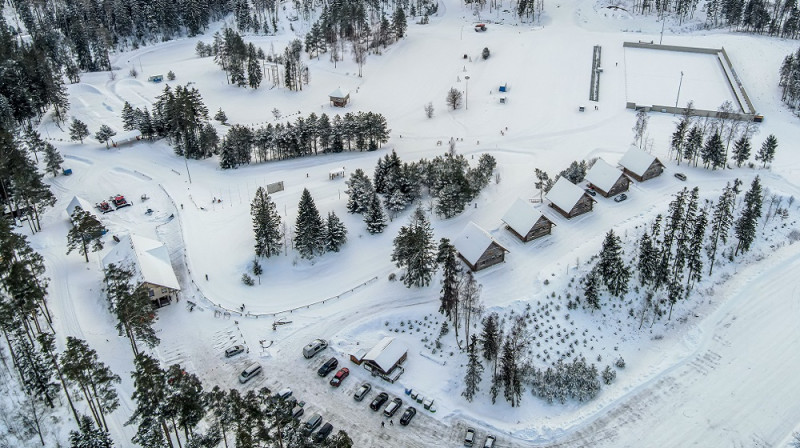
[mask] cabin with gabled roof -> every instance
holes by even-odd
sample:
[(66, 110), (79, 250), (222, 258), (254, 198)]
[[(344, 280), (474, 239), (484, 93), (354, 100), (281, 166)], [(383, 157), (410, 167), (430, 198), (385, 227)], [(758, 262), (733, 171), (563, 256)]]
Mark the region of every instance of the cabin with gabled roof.
[(501, 219), (505, 223), (508, 230), (524, 242), (528, 242), (534, 239), (550, 234), (554, 223), (538, 209), (529, 202), (518, 198), (511, 207)]
[(600, 158), (594, 164), (585, 176), (585, 180), (587, 180), (592, 188), (606, 198), (616, 195), (629, 189), (630, 179), (623, 172), (609, 164)]
[(620, 160), (619, 164), (622, 168), (624, 173), (637, 181), (642, 182), (661, 175), (665, 167), (663, 163), (656, 157), (636, 147), (631, 147)]
[(455, 239), (453, 243), (461, 258), (472, 271), (478, 271), (503, 262), (505, 253), (509, 251), (501, 245), (486, 231), (471, 221), (460, 235)]
[(550, 206), (568, 219), (592, 211), (595, 200), (582, 189), (563, 177), (561, 176), (545, 197), (550, 203)]

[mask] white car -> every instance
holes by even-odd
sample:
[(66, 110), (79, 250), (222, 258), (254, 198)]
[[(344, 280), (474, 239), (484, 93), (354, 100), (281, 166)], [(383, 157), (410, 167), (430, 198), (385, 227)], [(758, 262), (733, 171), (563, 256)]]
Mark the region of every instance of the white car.
[(242, 345), (235, 345), (225, 350), (225, 357), (228, 358), (232, 357), (241, 353), (245, 351), (245, 347)]

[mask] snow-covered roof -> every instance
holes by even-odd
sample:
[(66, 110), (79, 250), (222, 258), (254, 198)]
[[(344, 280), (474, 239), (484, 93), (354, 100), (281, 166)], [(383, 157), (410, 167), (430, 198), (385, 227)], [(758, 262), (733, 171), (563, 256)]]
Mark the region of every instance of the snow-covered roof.
[(115, 134), (114, 136), (110, 137), (110, 141), (114, 144), (118, 144), (130, 142), (134, 141), (141, 138), (143, 136), (139, 130), (133, 130)]
[(106, 266), (112, 263), (125, 266), (134, 271), (134, 280), (137, 285), (145, 282), (175, 290), (180, 290), (180, 286), (173, 270), (167, 248), (161, 242), (137, 235), (130, 234), (121, 238), (119, 243), (104, 257), (103, 262)]
[(408, 350), (406, 346), (393, 337), (385, 337), (377, 344), (363, 357), (364, 361), (370, 361), (376, 365), (385, 372), (388, 372)]
[(74, 196), (68, 205), (66, 209), (68, 215), (71, 216), (74, 212), (76, 207), (80, 207), (84, 211), (90, 212), (93, 210), (93, 206), (86, 200), (78, 196)]
[(329, 94), (329, 97), (334, 98), (344, 98), (348, 96), (349, 95), (349, 91), (343, 91), (340, 87), (335, 90)]
[(346, 172), (344, 167), (339, 167), (341, 168), (337, 168), (330, 170), (330, 174), (338, 174)]
[(620, 161), (619, 164), (633, 173), (639, 176), (643, 175), (647, 169), (651, 166), (656, 157), (636, 147), (631, 147), (624, 155)]
[(585, 177), (586, 180), (596, 187), (607, 192), (610, 190), (623, 174), (621, 171), (609, 164), (601, 158), (598, 158)]
[(583, 189), (580, 188), (564, 177), (561, 177), (546, 195), (545, 198), (559, 208), (567, 212), (571, 211), (581, 198), (586, 194)]
[(473, 222), (470, 222), (458, 237), (454, 240), (453, 244), (462, 257), (472, 264), (475, 264), (493, 242), (500, 245), (487, 231), (483, 229)]
[(543, 214), (528, 201), (518, 198), (502, 218), (503, 222), (520, 235), (526, 235)]

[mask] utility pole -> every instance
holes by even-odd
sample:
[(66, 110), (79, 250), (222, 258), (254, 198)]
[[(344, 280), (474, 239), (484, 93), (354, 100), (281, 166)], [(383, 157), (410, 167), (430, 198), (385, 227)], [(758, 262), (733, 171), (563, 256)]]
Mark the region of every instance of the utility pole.
[(680, 79), (679, 86), (676, 99), (675, 107), (677, 108), (678, 106), (679, 99), (681, 87), (682, 85), (682, 79), (684, 74), (682, 70)]
[(663, 16), (662, 21), (662, 29), (661, 29), (659, 45), (661, 45), (663, 40), (664, 27), (666, 18), (666, 16)]
[(468, 82), (470, 78), (469, 74), (465, 76), (466, 84), (465, 105), (465, 110), (468, 110)]

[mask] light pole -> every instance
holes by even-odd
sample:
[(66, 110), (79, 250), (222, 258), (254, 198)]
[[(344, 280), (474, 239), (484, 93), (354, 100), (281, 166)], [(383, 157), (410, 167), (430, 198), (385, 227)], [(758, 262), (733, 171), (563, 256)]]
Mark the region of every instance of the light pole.
[(661, 45), (663, 40), (664, 27), (666, 18), (666, 16), (665, 15), (662, 19), (662, 27), (660, 37), (659, 45)]
[(681, 87), (682, 85), (682, 79), (684, 74), (682, 70), (681, 72), (681, 76), (679, 84), (679, 86), (676, 99), (675, 107), (677, 108), (678, 106), (679, 99)]
[(465, 105), (465, 110), (468, 110), (468, 82), (470, 78), (469, 75), (466, 75), (465, 78), (466, 82), (466, 86)]

